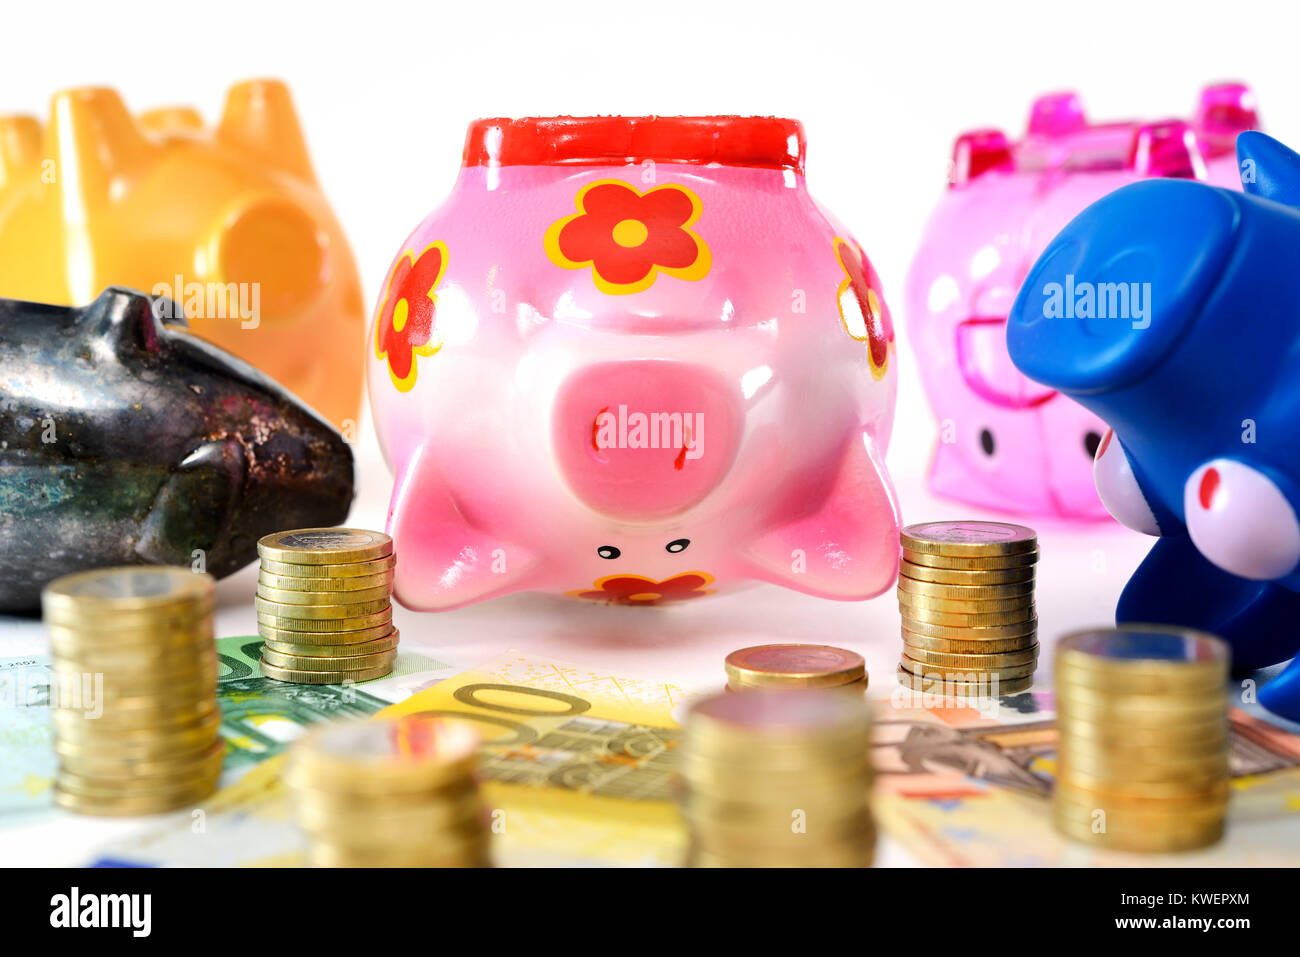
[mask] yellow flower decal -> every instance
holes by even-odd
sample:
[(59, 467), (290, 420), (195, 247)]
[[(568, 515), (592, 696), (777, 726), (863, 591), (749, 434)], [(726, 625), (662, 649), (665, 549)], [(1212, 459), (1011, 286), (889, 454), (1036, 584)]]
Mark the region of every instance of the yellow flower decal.
[(575, 203), (578, 212), (554, 222), (543, 237), (547, 255), (555, 265), (569, 269), (591, 268), (595, 284), (602, 293), (617, 295), (639, 292), (651, 287), (661, 273), (678, 279), (699, 280), (712, 268), (709, 247), (692, 229), (702, 213), (701, 201), (690, 189), (674, 184), (659, 185), (644, 193), (620, 180), (609, 179), (588, 183), (576, 194)]
[(849, 335), (856, 340), (867, 343), (868, 362), (872, 377), (879, 381), (887, 373), (889, 346), (894, 338), (892, 321), (888, 311), (877, 292), (880, 287), (879, 276), (861, 248), (855, 241), (835, 237), (833, 244), (834, 254), (846, 278), (839, 284), (837, 291), (837, 304), (842, 324)]

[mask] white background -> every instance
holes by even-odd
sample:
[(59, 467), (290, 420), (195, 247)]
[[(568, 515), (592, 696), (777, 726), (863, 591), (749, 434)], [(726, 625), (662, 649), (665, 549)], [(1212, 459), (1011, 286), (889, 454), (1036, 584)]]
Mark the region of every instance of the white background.
[[(213, 121), (231, 81), (256, 76), (283, 77), (293, 90), (320, 181), (353, 243), (369, 302), (404, 236), (448, 192), (457, 171), (466, 124), (476, 116), (551, 114), (772, 114), (797, 117), (807, 125), (809, 189), (853, 230), (879, 270), (901, 334), (899, 410), (889, 460), (907, 522), (975, 515), (972, 509), (931, 499), (920, 486), (934, 432), (902, 321), (902, 281), (929, 211), (942, 190), (953, 137), (964, 129), (994, 125), (1018, 135), (1035, 94), (1066, 88), (1078, 90), (1093, 119), (1187, 117), (1206, 81), (1240, 78), (1253, 84), (1268, 131), (1293, 143), (1300, 141), (1300, 74), (1295, 45), (1300, 16), (1292, 4), (1087, 2), (841, 3), (576, 2), (338, 3), (115, 3), (79, 5), (34, 2), (5, 5), (0, 62), (0, 111), (45, 114), (51, 92), (78, 84), (116, 86), (134, 111), (170, 104), (192, 104)], [(891, 595), (863, 604), (832, 604), (765, 586), (688, 607), (646, 610), (594, 607), (524, 595), (438, 616), (396, 612), (404, 643), (429, 645), (454, 663), (473, 664), (515, 647), (612, 672), (657, 677), (688, 685), (720, 685), (722, 657), (737, 646), (773, 640), (825, 641), (863, 651), (876, 689), (890, 686), (899, 648), (897, 608)], [(1081, 530), (1033, 520), (1045, 552), (1038, 591), (1044, 655), (1039, 674), (1050, 674), (1050, 642), (1064, 630), (1104, 621), (1148, 541), (1113, 524)], [(105, 834), (129, 825), (58, 818), (4, 834), (6, 863), (74, 863)], [(361, 493), (351, 524), (381, 528), (390, 482), (367, 429), (360, 439)], [(255, 570), (249, 568), (220, 585), (219, 634), (252, 634)], [(0, 657), (40, 650), (43, 640), (38, 623), (0, 619)], [(905, 862), (905, 855), (887, 846), (884, 861)]]

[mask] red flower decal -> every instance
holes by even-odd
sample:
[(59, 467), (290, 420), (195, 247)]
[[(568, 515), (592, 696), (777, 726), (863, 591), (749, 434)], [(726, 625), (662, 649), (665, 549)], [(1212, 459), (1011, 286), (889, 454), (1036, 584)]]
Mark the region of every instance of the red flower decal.
[(699, 280), (709, 273), (712, 258), (706, 243), (690, 228), (699, 220), (702, 209), (699, 198), (689, 189), (673, 184), (658, 186), (644, 193), (620, 180), (602, 180), (586, 184), (575, 196), (576, 213), (554, 222), (545, 233), (544, 244), (549, 260), (565, 269), (591, 268), (596, 287), (606, 294), (626, 294), (647, 290), (661, 273), (684, 280)]
[(851, 337), (868, 344), (868, 358), (871, 375), (878, 380), (883, 378), (887, 371), (889, 344), (895, 339), (891, 317), (878, 291), (881, 287), (879, 276), (859, 245), (854, 241), (836, 237), (833, 244), (835, 256), (846, 277), (838, 287), (837, 302), (842, 323)]
[(569, 596), (582, 599), (628, 605), (651, 605), (686, 600), (705, 596), (711, 592), (703, 587), (713, 583), (713, 578), (704, 572), (688, 572), (660, 581), (633, 575), (615, 575), (599, 579), (594, 584), (594, 590), (580, 590), (567, 592)]
[(375, 326), (375, 354), (378, 359), (386, 360), (392, 382), (399, 391), (407, 392), (414, 386), (417, 374), (416, 356), (431, 356), (441, 348), (441, 340), (434, 327), (437, 297), (434, 291), (444, 276), (448, 260), (448, 250), (445, 243), (437, 240), (424, 249), (417, 258), (410, 249), (400, 256), (390, 272), (384, 297), (380, 304)]

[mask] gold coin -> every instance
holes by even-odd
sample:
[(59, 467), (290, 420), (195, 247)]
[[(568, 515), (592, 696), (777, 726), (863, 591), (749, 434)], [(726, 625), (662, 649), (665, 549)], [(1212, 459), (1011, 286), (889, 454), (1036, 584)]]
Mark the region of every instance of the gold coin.
[(404, 846), (379, 850), (348, 847), (317, 840), (312, 842), (309, 853), (313, 866), (331, 868), (469, 868), (490, 866), (488, 855), (491, 837), (486, 833), (470, 842), (450, 846), (436, 839), (422, 845), (412, 845), (409, 840)]
[[(259, 573), (258, 580), (259, 589), (325, 593), (329, 594), (351, 593), (371, 589), (391, 590), (393, 578), (392, 573), (372, 576), (340, 578), (298, 578), (268, 573), (264, 570)], [(350, 594), (348, 600), (353, 600)]]
[(969, 664), (954, 666), (947, 666), (914, 660), (905, 653), (900, 658), (900, 666), (914, 675), (924, 678), (953, 679), (977, 684), (983, 675), (995, 673), (1004, 679), (1024, 678), (1032, 675), (1036, 669), (1036, 657), (1026, 664), (984, 668)]
[(346, 631), (321, 631), (309, 632), (284, 630), (259, 623), (258, 633), (266, 641), (278, 645), (300, 644), (322, 646), (356, 645), (385, 638), (397, 632), (390, 621), (368, 628)]
[[(826, 686), (814, 689), (829, 692), (841, 692), (851, 695), (863, 695), (868, 687), (868, 675), (860, 679), (846, 684)], [(798, 690), (797, 686), (787, 689), (766, 685), (751, 685), (740, 682), (729, 682), (724, 687), (724, 693), (746, 693), (756, 691), (785, 690)]]
[(809, 690), (756, 691), (739, 695), (723, 695), (709, 698), (693, 706), (688, 715), (687, 730), (690, 750), (715, 754), (736, 753), (752, 760), (755, 747), (761, 745), (763, 754), (777, 753), (784, 749), (798, 752), (809, 748), (859, 748), (870, 743), (869, 711), (860, 700), (846, 696), (832, 696)]
[(905, 687), (917, 692), (962, 697), (999, 697), (1022, 692), (1032, 687), (1032, 676), (1012, 679), (1002, 677), (995, 672), (975, 682), (968, 682), (917, 676), (908, 671), (900, 665), (896, 673), (899, 683)]
[(77, 732), (111, 734), (126, 731), (155, 729), (162, 731), (175, 724), (184, 725), (197, 722), (218, 709), (213, 692), (209, 691), (206, 696), (197, 699), (180, 697), (162, 696), (114, 701), (91, 702), (89, 708), (51, 707), (51, 714), (58, 734)]
[[(260, 594), (253, 599), (257, 614), (280, 619), (330, 620), (362, 618), (392, 610), (390, 600), (387, 596), (350, 603), (326, 604), (308, 604), (286, 603), (267, 598)], [(299, 595), (304, 595), (309, 593), (295, 593)]]
[(1056, 789), (1052, 796), (1053, 801), (1069, 812), (1088, 815), (1100, 810), (1117, 819), (1121, 818), (1131, 821), (1146, 820), (1155, 823), (1162, 823), (1174, 820), (1208, 819), (1225, 814), (1229, 804), (1228, 800), (1215, 797), (1192, 800), (1164, 801), (1140, 801), (1116, 799), (1094, 792), (1086, 792), (1075, 789), (1066, 790)]
[[(387, 585), (355, 591), (338, 591), (316, 592), (276, 589), (259, 584), (256, 594), (265, 602), (275, 602), (295, 608), (306, 607), (335, 606), (354, 608), (369, 602), (387, 602), (390, 597), (390, 590)], [(276, 613), (288, 613), (281, 609)]]
[(215, 583), (212, 576), (185, 568), (165, 566), (120, 566), (93, 570), (66, 575), (52, 581), (42, 592), (42, 607), (44, 616), (52, 618), (68, 615), (78, 618), (95, 610), (109, 614), (135, 611), (148, 613), (163, 609), (211, 601)]
[(188, 649), (173, 649), (167, 655), (153, 656), (139, 656), (128, 653), (86, 653), (70, 655), (56, 649), (51, 656), (51, 665), (56, 675), (102, 674), (115, 680), (130, 677), (142, 682), (146, 681), (157, 682), (191, 675), (219, 666), (215, 647), (210, 638), (205, 645)]
[(1053, 822), (1057, 830), (1065, 836), (1084, 843), (1138, 853), (1172, 853), (1197, 849), (1213, 845), (1222, 839), (1226, 824), (1221, 818), (1211, 824), (1196, 824), (1174, 830), (1156, 830), (1151, 828), (1117, 829), (1109, 821), (1105, 830), (1098, 833), (1091, 820), (1079, 820), (1054, 810)]
[(996, 599), (949, 599), (925, 596), (904, 591), (900, 591), (897, 596), (900, 609), (905, 615), (915, 611), (926, 611), (968, 615), (998, 613), (1020, 613), (1022, 617), (1027, 613), (1032, 614), (1034, 607), (1034, 599), (1032, 594), (1015, 597)]
[(387, 635), (370, 641), (350, 644), (319, 645), (281, 642), (268, 639), (264, 641), (264, 649), (284, 656), (328, 658), (334, 659), (356, 655), (362, 656), (394, 651), (399, 644), (399, 632), (395, 629)]
[(927, 554), (962, 557), (980, 557), (1028, 553), (1037, 551), (1036, 533), (1027, 527), (999, 522), (965, 520), (957, 521), (924, 523), (907, 526), (901, 530), (901, 542), (904, 549)]
[(904, 617), (902, 626), (905, 633), (934, 638), (943, 638), (967, 641), (980, 641), (1023, 638), (1036, 641), (1038, 619), (1034, 616), (1026, 620), (1004, 625), (973, 627), (969, 626), (932, 623)]
[(1099, 774), (1086, 770), (1057, 765), (1057, 784), (1066, 784), (1077, 790), (1100, 792), (1113, 796), (1127, 795), (1137, 797), (1164, 799), (1207, 793), (1218, 783), (1227, 783), (1228, 777), (1227, 772), (1219, 773), (1190, 774), (1179, 780), (1124, 780), (1112, 774)]
[(361, 721), (334, 722), (311, 731), (294, 746), (285, 778), (291, 786), (361, 794), (427, 791), (471, 777), (477, 762), (479, 735), (467, 721), (418, 714)]
[(476, 794), (472, 799), (453, 803), (426, 802), (401, 812), (385, 811), (366, 814), (336, 815), (322, 811), (315, 805), (297, 803), (297, 819), (301, 827), (322, 840), (352, 847), (367, 847), (402, 846), (412, 835), (436, 833), (440, 834), (477, 833), (483, 829), (486, 808)]
[(1035, 570), (1033, 565), (1024, 565), (1008, 568), (966, 569), (953, 569), (916, 564), (904, 560), (900, 565), (900, 577), (911, 580), (942, 584), (971, 586), (1017, 584), (1032, 584), (1035, 580)]
[(1142, 719), (1170, 724), (1222, 719), (1226, 713), (1226, 696), (1220, 693), (1198, 697), (1187, 697), (1157, 694), (1111, 693), (1069, 684), (1058, 685), (1056, 699), (1058, 713), (1086, 721), (1124, 720), (1142, 724)]
[(1002, 654), (1026, 650), (1037, 646), (1037, 637), (1035, 632), (1011, 638), (964, 639), (940, 638), (915, 633), (904, 627), (901, 632), (905, 648), (952, 654)]
[(1027, 649), (1008, 653), (981, 653), (977, 654), (942, 652), (937, 652), (915, 647), (904, 647), (905, 654), (908, 659), (928, 665), (934, 665), (942, 667), (975, 669), (980, 671), (997, 670), (1005, 674), (1005, 669), (1034, 664), (1038, 657), (1038, 647), (1035, 643)]
[(852, 868), (869, 867), (872, 863), (875, 840), (875, 829), (869, 829), (854, 837), (836, 842), (824, 843), (809, 839), (795, 847), (775, 847), (744, 840), (728, 840), (699, 832), (691, 833), (692, 846), (688, 856), (691, 866), (700, 867), (752, 868), (759, 867), (786, 868)]
[(861, 655), (851, 651), (826, 645), (808, 644), (768, 644), (740, 649), (729, 654), (725, 661), (725, 671), (731, 681), (751, 687), (821, 687), (847, 684), (860, 680), (865, 674), (865, 662)]
[(1077, 785), (1068, 778), (1058, 778), (1053, 785), (1053, 797), (1080, 805), (1102, 808), (1111, 807), (1153, 814), (1181, 814), (1202, 807), (1227, 805), (1230, 793), (1230, 782), (1226, 779), (1200, 790), (1182, 788), (1163, 794), (1134, 790), (1131, 786), (1124, 791), (1114, 787), (1104, 790)]
[[(752, 806), (742, 809), (753, 812), (744, 816), (736, 812), (721, 814), (705, 813), (687, 804), (683, 809), (692, 832), (715, 844), (733, 843), (763, 846), (778, 851), (801, 847), (810, 841), (809, 833), (792, 829), (791, 805), (757, 808)], [(818, 843), (845, 843), (861, 839), (863, 835), (874, 831), (874, 823), (860, 794), (855, 806), (833, 815), (807, 813), (805, 818), (810, 832), (815, 833)], [(800, 811), (807, 811), (801, 804), (797, 806)]]
[(195, 774), (212, 770), (214, 764), (219, 771), (226, 749), (225, 739), (217, 738), (202, 749), (160, 758), (132, 756), (121, 757), (104, 753), (68, 755), (61, 756), (59, 762), (61, 770), (83, 779), (102, 779), (131, 778), (146, 779), (167, 777), (174, 778), (191, 777)]
[(288, 655), (264, 647), (261, 654), (261, 662), (280, 668), (307, 671), (365, 671), (385, 665), (391, 667), (396, 657), (396, 651), (389, 650), (373, 654), (349, 656), (315, 657)]
[(44, 619), (44, 624), (53, 641), (90, 649), (130, 649), (143, 651), (161, 645), (182, 643), (198, 640), (200, 636), (212, 636), (215, 604), (204, 608), (190, 610), (177, 614), (147, 612), (124, 615), (97, 613), (78, 620), (48, 617)]
[(89, 797), (65, 791), (56, 784), (53, 791), (55, 804), (71, 812), (97, 816), (136, 816), (165, 813), (193, 805), (207, 798), (216, 790), (217, 780), (192, 782), (187, 788), (170, 793)]
[(342, 528), (311, 528), (280, 532), (265, 536), (257, 543), (260, 558), (291, 564), (321, 565), (366, 562), (387, 557), (392, 553), (392, 539), (384, 533), (369, 530)]
[(899, 593), (919, 596), (932, 599), (967, 602), (1014, 599), (1030, 597), (1034, 594), (1034, 586), (1032, 582), (996, 585), (954, 585), (913, 580), (900, 576), (898, 583)]
[(356, 577), (373, 577), (387, 574), (390, 578), (396, 563), (396, 557), (392, 555), (372, 561), (316, 565), (287, 563), (264, 558), (260, 562), (260, 573), (299, 579), (344, 579)]
[(1070, 776), (1085, 775), (1100, 779), (1116, 779), (1132, 784), (1163, 782), (1182, 784), (1226, 780), (1229, 772), (1226, 747), (1221, 746), (1217, 749), (1198, 754), (1181, 752), (1175, 749), (1157, 749), (1141, 752), (1120, 748), (1107, 752), (1073, 747), (1058, 753), (1058, 766), (1067, 769)]
[(258, 663), (263, 675), (270, 678), (291, 683), (306, 684), (336, 684), (362, 682), (384, 677), (393, 671), (393, 661), (362, 671), (353, 672), (335, 671), (316, 671), (282, 668), (269, 664), (263, 660)]
[(1016, 610), (980, 613), (960, 614), (946, 611), (922, 608), (900, 602), (900, 612), (903, 616), (905, 627), (915, 631), (922, 631), (915, 626), (922, 624), (943, 625), (961, 628), (989, 628), (1023, 624), (1031, 621), (1036, 623), (1036, 615), (1032, 600), (1026, 607)]
[(142, 759), (172, 757), (187, 754), (210, 745), (217, 735), (221, 722), (221, 713), (215, 709), (194, 720), (174, 723), (165, 727), (151, 727), (124, 730), (100, 729), (95, 721), (72, 723), (56, 728), (54, 751), (61, 757), (85, 758), (90, 757), (138, 758)]
[(1225, 746), (1229, 739), (1228, 722), (1221, 717), (1207, 722), (1181, 723), (1165, 728), (1146, 728), (1113, 722), (1101, 723), (1070, 719), (1059, 730), (1062, 743), (1069, 741), (1078, 742), (1080, 746), (1093, 745), (1100, 747), (1128, 747), (1136, 749), (1161, 747), (1176, 748), (1194, 745), (1207, 748)]
[(1227, 674), (1192, 670), (1178, 675), (1159, 675), (1141, 672), (1113, 674), (1080, 666), (1062, 659), (1058, 654), (1055, 664), (1055, 678), (1059, 689), (1066, 688), (1065, 694), (1075, 687), (1118, 696), (1131, 694), (1167, 697), (1171, 699), (1204, 699), (1226, 695)]
[(335, 619), (317, 619), (290, 617), (257, 611), (257, 619), (260, 633), (265, 627), (278, 632), (311, 633), (314, 641), (317, 635), (334, 635), (359, 633), (381, 627), (391, 627), (392, 617), (392, 609), (390, 604), (381, 611), (366, 615)]
[(920, 566), (950, 570), (980, 571), (985, 570), (1001, 570), (1030, 567), (1037, 563), (1039, 555), (1036, 551), (1019, 554), (1001, 555), (992, 555), (985, 557), (968, 557), (949, 554), (929, 554), (904, 547), (902, 551), (902, 562)]

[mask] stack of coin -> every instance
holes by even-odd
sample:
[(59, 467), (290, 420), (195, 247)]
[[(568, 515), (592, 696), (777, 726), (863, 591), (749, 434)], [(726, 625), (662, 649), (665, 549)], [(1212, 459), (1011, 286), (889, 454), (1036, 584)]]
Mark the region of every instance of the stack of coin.
[(1032, 684), (1038, 653), (1033, 571), (1038, 558), (1036, 535), (1030, 528), (997, 522), (957, 521), (919, 524), (904, 528), (898, 593), (904, 648), (898, 671), (899, 683), (918, 691), (961, 696), (996, 696), (1024, 691)]
[(818, 644), (771, 644), (744, 648), (730, 653), (724, 662), (728, 681), (726, 691), (736, 692), (763, 689), (770, 690), (793, 689), (836, 689), (859, 694), (866, 690), (868, 678), (863, 657), (849, 650)]
[(396, 718), (328, 724), (304, 737), (292, 750), (285, 777), (291, 789), (299, 823), (310, 836), (310, 863), (326, 867), (475, 867), (488, 865), (489, 835), (486, 816), (475, 778), (479, 738), (466, 722), (424, 715), (409, 715)]
[(122, 567), (72, 574), (53, 581), (42, 593), (43, 616), (51, 641), (53, 670), (51, 696), (59, 768), (54, 787), (54, 801), (63, 808), (94, 815), (139, 815), (165, 812), (192, 804), (212, 794), (220, 775), (225, 746), (218, 734), (221, 719), (216, 700), (217, 659), (213, 637), (214, 582), (211, 576), (171, 567)]
[(870, 720), (862, 697), (796, 690), (756, 691), (714, 697), (694, 707), (688, 717), (681, 764), (683, 783), (680, 799), (690, 838), (687, 865), (699, 867), (867, 867), (873, 861), (875, 829), (870, 810)]
[(391, 592), (395, 563), (391, 539), (381, 532), (341, 528), (288, 530), (263, 537), (257, 545), (261, 561), (255, 602), (259, 633), (264, 640), (260, 665), (263, 675), (283, 681), (311, 684), (334, 684), (349, 680), (356, 682), (382, 677), (392, 671), (400, 633), (392, 625)]
[(1188, 850), (1213, 844), (1223, 835), (1229, 788), (1227, 703), (1228, 647), (1217, 638), (1194, 630), (1142, 624), (1070, 634), (1059, 643), (1056, 662), (1056, 693), (1060, 741), (1052, 814), (1058, 831), (1075, 840), (1119, 850), (1157, 852)]

